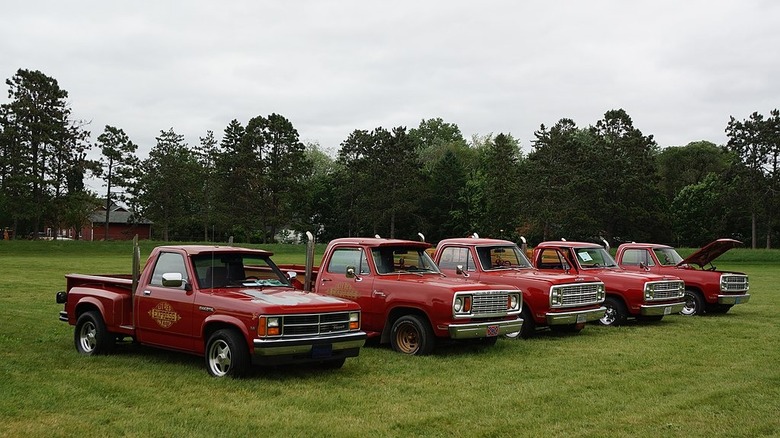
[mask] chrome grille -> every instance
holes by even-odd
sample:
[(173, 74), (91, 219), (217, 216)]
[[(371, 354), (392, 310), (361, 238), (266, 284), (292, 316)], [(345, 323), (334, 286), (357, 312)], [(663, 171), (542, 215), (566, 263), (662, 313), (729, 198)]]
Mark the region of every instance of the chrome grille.
[(725, 293), (744, 293), (748, 291), (749, 287), (748, 276), (741, 274), (721, 274), (721, 291)]
[(668, 281), (661, 281), (648, 283), (653, 287), (653, 293), (650, 300), (663, 300), (675, 298), (680, 298), (680, 291), (684, 288), (684, 284), (682, 281), (670, 280)]
[(479, 316), (501, 314), (506, 314), (507, 312), (508, 293), (505, 291), (486, 291), (484, 292), (478, 292), (473, 294), (472, 313), (475, 316)]
[(335, 313), (316, 314), (296, 315), (289, 315), (281, 316), (282, 320), (282, 336), (297, 336), (325, 334), (347, 332), (349, 329), (349, 312), (339, 312)]
[(601, 284), (599, 283), (585, 283), (581, 284), (570, 284), (557, 286), (553, 286), (553, 289), (562, 291), (562, 297), (561, 306), (570, 306), (589, 305), (598, 303), (599, 301), (598, 291)]

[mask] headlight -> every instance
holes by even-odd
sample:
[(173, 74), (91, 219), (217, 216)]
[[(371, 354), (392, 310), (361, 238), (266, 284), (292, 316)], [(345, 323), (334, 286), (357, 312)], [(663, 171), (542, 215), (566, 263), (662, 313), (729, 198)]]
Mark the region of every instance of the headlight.
[(280, 317), (267, 317), (267, 335), (272, 336), (277, 336), (281, 334), (281, 326)]
[(563, 293), (561, 289), (556, 287), (555, 287), (551, 289), (550, 298), (551, 307), (552, 306), (561, 306), (563, 303)]
[(360, 312), (351, 312), (349, 315), (349, 329), (352, 330), (359, 330), (360, 328)]
[(457, 297), (455, 300), (454, 305), (454, 310), (456, 313), (461, 311), (462, 309), (463, 304), (463, 300), (461, 297)]
[(519, 308), (519, 295), (517, 294), (509, 294), (508, 301), (508, 310), (514, 310)]
[(600, 301), (604, 301), (606, 297), (605, 294), (605, 288), (604, 284), (599, 284), (597, 290), (597, 300)]
[(465, 315), (471, 313), (472, 297), (469, 295), (457, 295), (453, 301), (452, 307), (454, 315)]
[(644, 288), (645, 292), (645, 299), (648, 300), (653, 298), (653, 294), (654, 290), (653, 285), (649, 283), (646, 283)]

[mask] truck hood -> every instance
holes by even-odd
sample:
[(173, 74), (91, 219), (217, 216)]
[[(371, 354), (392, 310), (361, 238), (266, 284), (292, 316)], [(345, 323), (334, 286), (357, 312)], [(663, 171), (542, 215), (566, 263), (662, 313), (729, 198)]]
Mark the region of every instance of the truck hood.
[(494, 278), (497, 282), (504, 278), (508, 283), (532, 281), (547, 282), (554, 285), (577, 283), (596, 282), (600, 281), (596, 276), (588, 275), (576, 275), (563, 273), (543, 272), (533, 269), (526, 269), (522, 270), (496, 270), (486, 271), (481, 274), (483, 278), (487, 276)]
[(353, 302), (348, 300), (332, 296), (319, 294), (311, 292), (309, 293), (289, 288), (283, 288), (267, 287), (263, 288), (251, 287), (236, 289), (220, 289), (217, 294), (226, 298), (235, 299), (247, 302), (253, 302), (269, 306), (277, 306), (290, 309), (317, 307), (317, 311), (344, 310), (349, 309), (355, 306)]
[(689, 264), (697, 265), (703, 268), (705, 266), (713, 261), (721, 255), (734, 247), (741, 246), (743, 242), (733, 239), (718, 239), (708, 244), (684, 259), (678, 263), (678, 266)]
[(616, 278), (632, 279), (643, 282), (650, 281), (673, 280), (679, 280), (676, 276), (657, 274), (644, 271), (631, 271), (620, 268), (614, 268), (610, 269), (605, 269), (598, 270), (592, 274), (603, 280), (610, 278)]
[(413, 283), (440, 288), (448, 288), (456, 292), (463, 291), (494, 290), (518, 290), (518, 288), (509, 284), (491, 284), (475, 281), (460, 277), (442, 277), (438, 275), (427, 275), (421, 276), (405, 274), (403, 275), (392, 275), (382, 276), (374, 282), (398, 282)]

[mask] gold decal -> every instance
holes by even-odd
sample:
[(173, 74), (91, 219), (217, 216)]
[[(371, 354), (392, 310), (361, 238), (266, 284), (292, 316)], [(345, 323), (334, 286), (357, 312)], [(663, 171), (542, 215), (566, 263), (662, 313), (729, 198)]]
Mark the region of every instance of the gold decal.
[(332, 296), (340, 297), (354, 300), (359, 297), (358, 291), (353, 288), (350, 284), (346, 283), (340, 283), (327, 291), (328, 294)]
[(168, 302), (160, 302), (155, 308), (151, 309), (148, 313), (152, 319), (153, 319), (162, 327), (167, 329), (180, 320), (181, 316), (173, 310), (173, 308)]

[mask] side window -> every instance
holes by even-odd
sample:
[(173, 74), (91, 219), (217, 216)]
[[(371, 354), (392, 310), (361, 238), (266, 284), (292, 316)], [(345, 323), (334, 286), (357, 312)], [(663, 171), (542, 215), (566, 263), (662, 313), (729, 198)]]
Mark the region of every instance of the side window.
[(368, 262), (365, 252), (358, 248), (341, 248), (334, 251), (327, 267), (327, 272), (345, 274), (347, 266), (354, 266), (361, 275), (365, 275), (369, 274)]
[(626, 265), (638, 266), (640, 264), (644, 264), (647, 266), (653, 266), (654, 264), (652, 259), (649, 255), (646, 250), (642, 249), (629, 249), (624, 252), (622, 263)]
[(443, 250), (439, 263), (439, 267), (442, 269), (456, 269), (457, 265), (462, 265), (466, 271), (475, 271), (475, 265), (468, 248), (448, 247)]
[(183, 279), (187, 281), (188, 279), (183, 256), (177, 253), (171, 253), (163, 252), (158, 256), (150, 283), (151, 285), (162, 286), (162, 276), (166, 273), (181, 273)]
[(563, 270), (563, 264), (560, 258), (559, 252), (555, 249), (543, 249), (539, 255), (538, 264), (538, 269), (558, 269)]

